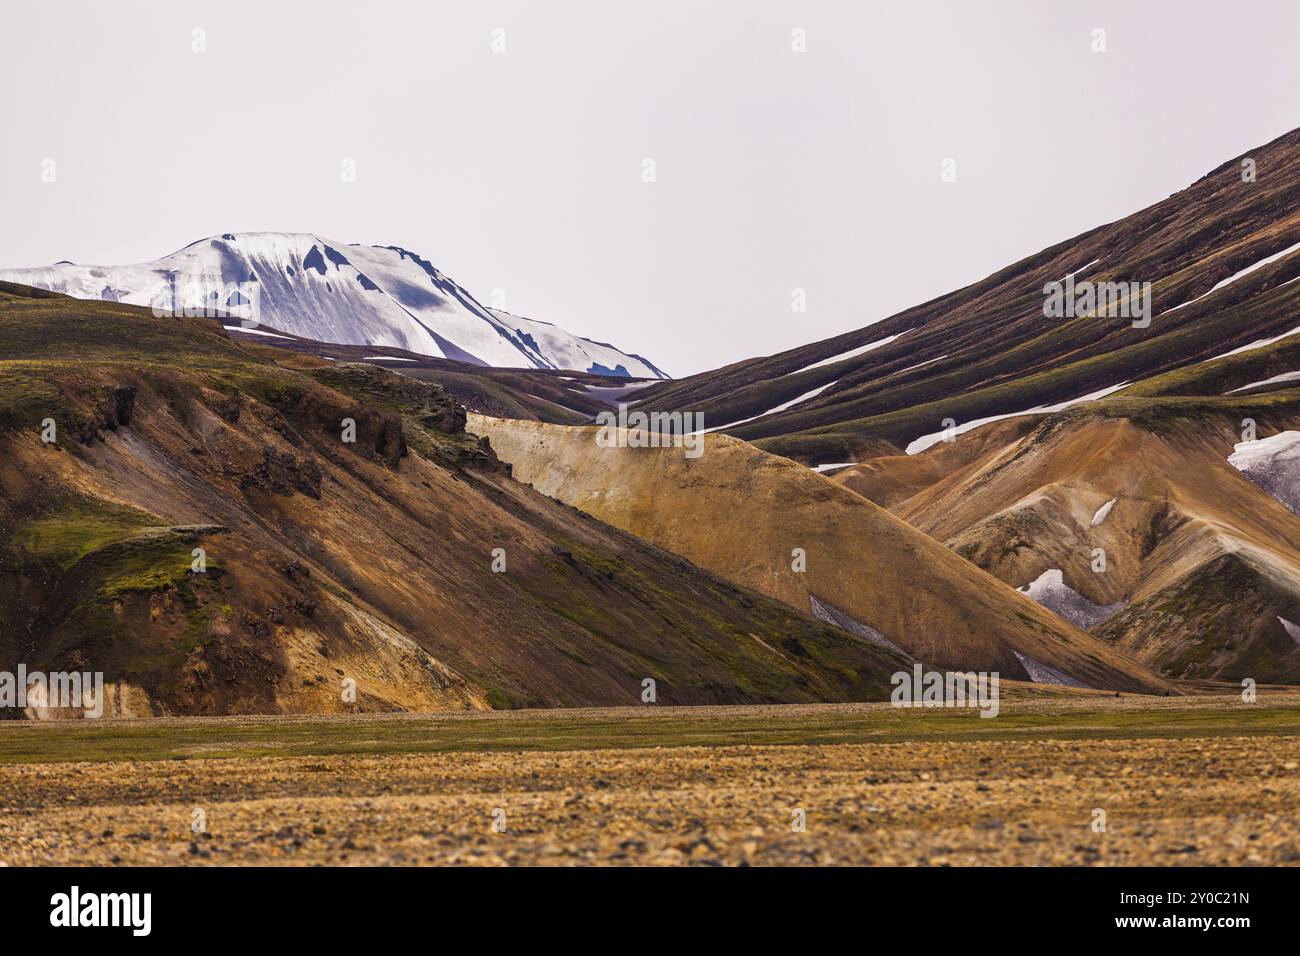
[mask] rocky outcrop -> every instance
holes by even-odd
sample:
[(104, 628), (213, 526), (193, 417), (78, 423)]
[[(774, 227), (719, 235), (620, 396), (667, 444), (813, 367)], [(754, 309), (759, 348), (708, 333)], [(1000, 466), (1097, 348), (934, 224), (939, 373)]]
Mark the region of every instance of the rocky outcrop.
[(322, 472), (318, 463), (310, 458), (299, 458), (289, 453), (265, 447), (261, 463), (251, 472), (241, 477), (240, 486), (245, 490), (255, 488), (286, 495), (296, 491), (318, 500), (321, 493)]
[(105, 387), (94, 402), (87, 419), (80, 428), (78, 437), (84, 445), (100, 437), (103, 431), (115, 431), (120, 427), (129, 426), (135, 403), (137, 390), (135, 385), (116, 384)]
[(466, 420), (466, 410), (442, 386), (418, 380), (368, 363), (338, 363), (314, 371), (313, 376), (316, 380), (351, 395), (370, 398), (385, 404), (399, 406), (426, 427), (451, 436), (464, 435)]

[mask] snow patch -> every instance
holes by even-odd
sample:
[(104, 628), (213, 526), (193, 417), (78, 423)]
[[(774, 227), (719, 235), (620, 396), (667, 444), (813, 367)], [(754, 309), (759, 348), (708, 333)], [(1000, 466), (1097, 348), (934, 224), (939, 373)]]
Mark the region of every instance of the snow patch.
[(1254, 441), (1237, 443), (1227, 461), (1248, 479), (1279, 501), (1294, 513), (1300, 514), (1300, 431), (1284, 431), (1268, 438)]
[(891, 374), (894, 375), (899, 375), (928, 365), (942, 360), (948, 357), (948, 353), (935, 358), (903, 369)]
[(814, 616), (823, 621), (840, 627), (872, 643), (892, 650), (907, 657), (904, 651), (877, 630), (856, 620), (835, 606), (821, 600), (809, 592), (811, 612)]
[(1167, 314), (1199, 301), (1219, 290), (1264, 267), (1273, 263), (1300, 249), (1300, 242), (1263, 259), (1241, 270), (1218, 283), (1208, 291), (1193, 299), (1167, 310), (1162, 315)]
[(836, 383), (839, 379), (813, 389), (786, 402), (767, 410), (755, 416), (731, 422), (727, 424), (705, 429), (705, 433), (717, 431), (759, 419), (788, 409), (820, 394)]
[(1049, 568), (1033, 581), (1018, 589), (1033, 600), (1081, 629), (1087, 630), (1109, 618), (1123, 608), (1125, 602), (1121, 601), (1105, 606), (1095, 604), (1064, 583), (1062, 570)]
[(1116, 498), (1112, 498), (1102, 505), (1094, 514), (1091, 521), (1091, 526), (1095, 527), (1101, 524), (1107, 518), (1114, 506), (1117, 500)]
[(1287, 632), (1297, 644), (1300, 644), (1300, 626), (1278, 615), (1279, 621)]
[(810, 390), (802, 394), (763, 413), (760, 417), (781, 412), (819, 395), (837, 383), (838, 379)]
[(832, 356), (786, 374), (791, 375), (843, 361), (866, 353), (889, 344), (914, 329), (908, 329), (903, 332), (885, 337), (848, 351)]
[(1090, 686), (1067, 675), (1060, 671), (1040, 663), (1017, 651), (1012, 651), (1025, 669), (1033, 682), (1090, 689)]
[(1203, 364), (1227, 357), (1269, 346), (1300, 332), (1300, 326), (1272, 338), (1259, 340), (1207, 359), (1197, 364)]
[(1101, 261), (1099, 257), (1076, 270), (1065, 275), (1059, 282), (1059, 283), (1063, 284), (1070, 279), (1089, 269)]
[(227, 332), (240, 332), (252, 335), (288, 340), (291, 337), (280, 334), (274, 333), (258, 328), (252, 328), (240, 326), (222, 326)]
[(1267, 379), (1251, 383), (1236, 389), (1235, 388), (1224, 394), (1233, 394), (1264, 385), (1278, 384), (1289, 381), (1300, 380), (1300, 371), (1293, 371), (1280, 374)]
[[(954, 436), (994, 422), (1026, 415), (1057, 412), (1079, 403), (1100, 399), (1126, 388), (1132, 382), (1124, 382), (1074, 399), (1053, 405), (1038, 406), (1018, 412), (997, 415), (971, 421), (957, 426), (951, 432)], [(926, 450), (944, 439), (949, 432), (945, 430), (925, 435), (912, 441), (905, 450), (906, 455), (914, 455)]]

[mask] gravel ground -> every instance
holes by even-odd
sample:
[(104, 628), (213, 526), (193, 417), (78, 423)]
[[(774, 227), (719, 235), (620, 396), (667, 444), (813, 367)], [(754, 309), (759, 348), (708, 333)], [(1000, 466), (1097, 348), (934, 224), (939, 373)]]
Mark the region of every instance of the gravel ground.
[[(142, 762), (0, 765), (0, 862), (11, 865), (68, 864), (468, 864), (472, 865), (679, 864), (1081, 865), (1300, 864), (1300, 736), (1195, 739), (954, 741), (806, 746), (751, 746), (167, 760)], [(195, 807), (206, 814), (206, 834), (190, 831)], [(805, 811), (806, 831), (792, 831), (795, 807)], [(493, 811), (504, 810), (505, 832), (493, 832)], [(1095, 810), (1105, 812), (1105, 833), (1094, 830)]]

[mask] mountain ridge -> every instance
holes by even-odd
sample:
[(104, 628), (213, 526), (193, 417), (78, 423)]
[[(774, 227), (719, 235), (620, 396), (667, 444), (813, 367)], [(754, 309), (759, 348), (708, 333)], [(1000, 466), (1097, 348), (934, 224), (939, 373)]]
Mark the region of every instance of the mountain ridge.
[(343, 244), (312, 233), (247, 232), (206, 237), (152, 262), (113, 266), (79, 265), (64, 261), (50, 266), (0, 270), (0, 279), (84, 298), (162, 307), (167, 310), (200, 310), (240, 325), (330, 343), (398, 347), (424, 355), (489, 367), (575, 370), (618, 377), (668, 378), (654, 363), (609, 345), (567, 332), (559, 326), (490, 308), (416, 252), (394, 245)]
[[(1300, 256), (1294, 248), (1300, 241), (1300, 130), (1293, 130), (1221, 164), (1180, 191), (1133, 214), (1060, 241), (967, 285), (858, 329), (769, 356), (741, 360), (718, 369), (655, 385), (640, 397), (639, 409), (702, 412), (709, 425), (810, 465), (856, 461), (878, 454), (886, 444), (900, 451), (917, 438), (940, 430), (946, 417), (961, 423), (1053, 405), (1219, 356), (1230, 347), (1300, 330)], [(1113, 318), (1047, 319), (1044, 310), (1044, 286), (1069, 274), (1093, 282), (1151, 282), (1152, 326), (1142, 329)], [(1252, 158), (1257, 178), (1248, 181), (1240, 162)]]

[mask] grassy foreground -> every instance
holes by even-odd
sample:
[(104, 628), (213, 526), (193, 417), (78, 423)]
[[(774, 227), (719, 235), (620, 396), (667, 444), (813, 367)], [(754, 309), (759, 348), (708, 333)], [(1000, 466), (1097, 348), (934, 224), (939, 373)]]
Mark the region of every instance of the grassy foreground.
[(1300, 692), (1261, 690), (1258, 703), (1245, 704), (1235, 695), (1203, 695), (1171, 698), (1035, 693), (1011, 688), (996, 718), (980, 718), (977, 710), (893, 708), (887, 704), (617, 708), (432, 715), (285, 716), (0, 723), (0, 764), (93, 761), (97, 762), (347, 755), (376, 755), (466, 752), (605, 750), (630, 748), (815, 745), (941, 741), (1090, 740), (1300, 736)]
[(1232, 695), (1155, 698), (1033, 693), (1013, 688), (995, 720), (960, 711), (897, 710), (883, 704), (520, 712), (487, 715), (247, 718), (0, 725), (0, 865), (455, 865), (490, 866), (571, 865), (1295, 865), (1300, 857), (1300, 694), (1262, 690), (1258, 705)]

